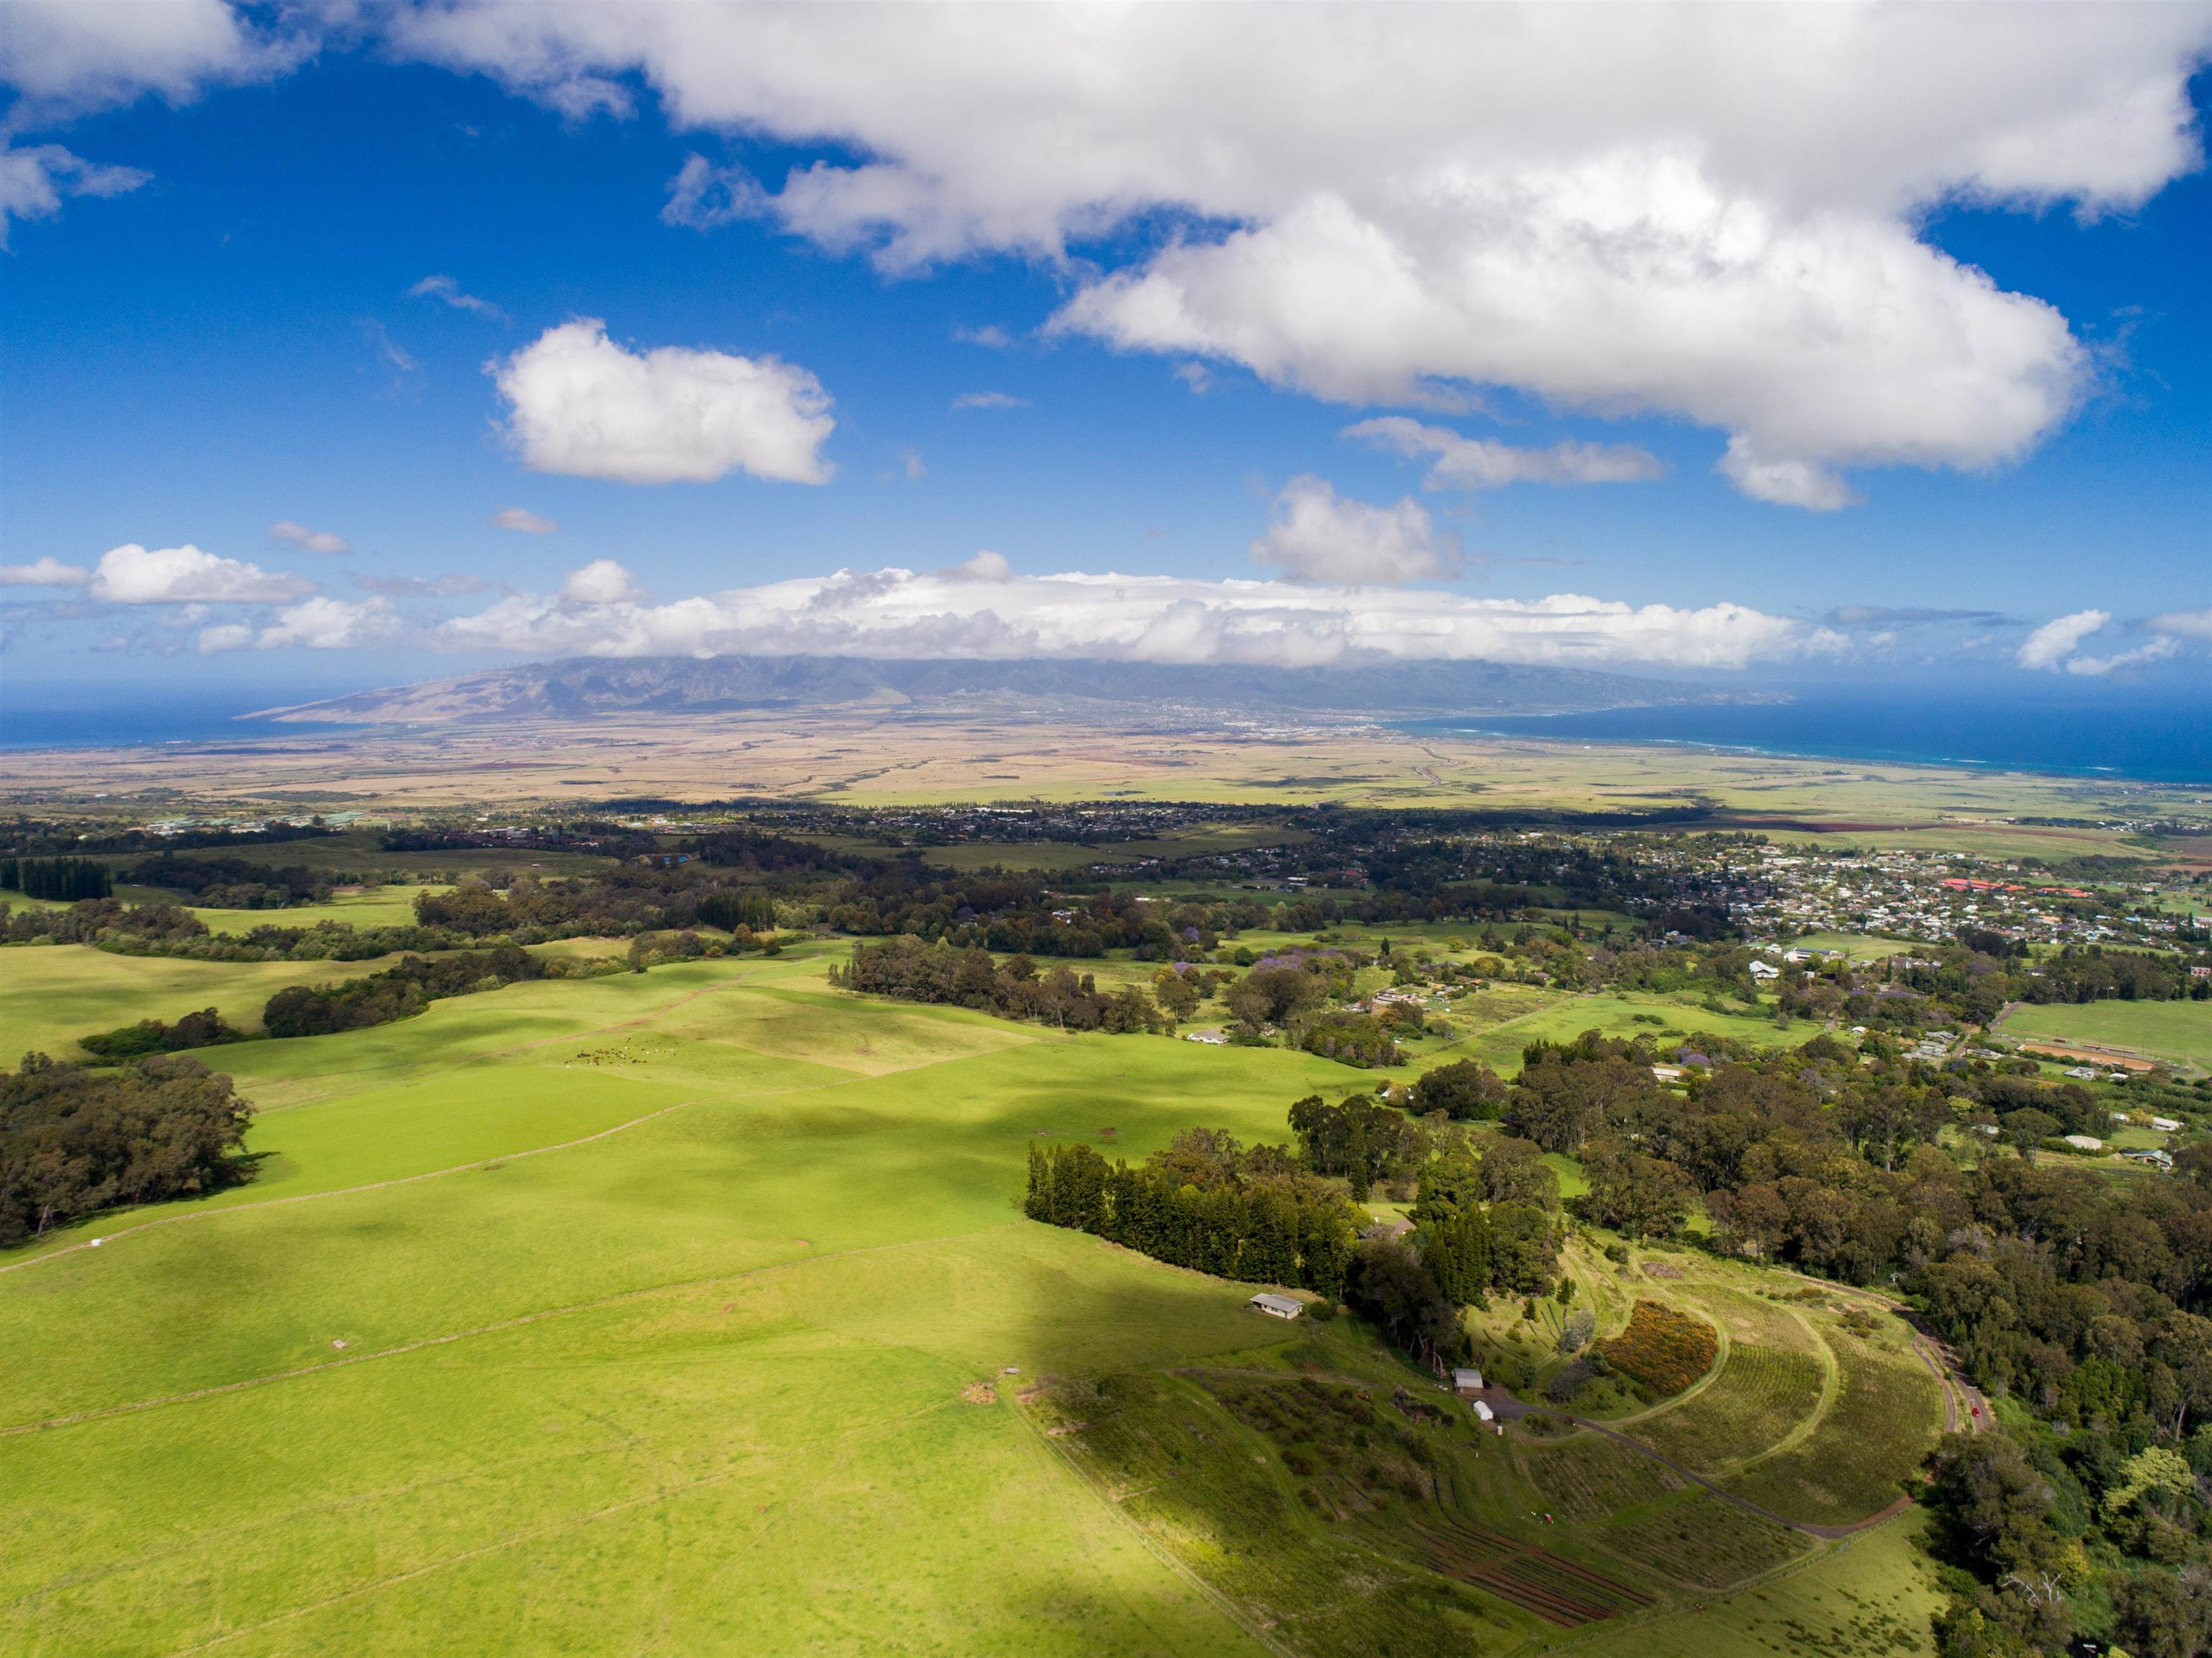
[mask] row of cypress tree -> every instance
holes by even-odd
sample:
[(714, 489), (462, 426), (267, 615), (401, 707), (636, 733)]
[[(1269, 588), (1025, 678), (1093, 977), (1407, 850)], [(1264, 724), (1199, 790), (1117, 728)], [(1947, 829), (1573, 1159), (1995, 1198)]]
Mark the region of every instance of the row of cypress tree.
[(61, 901), (106, 898), (112, 893), (112, 876), (105, 866), (94, 860), (79, 856), (0, 858), (0, 890), (19, 891), (29, 898)]
[(1120, 1159), (1111, 1164), (1086, 1143), (1031, 1148), (1025, 1211), (1033, 1219), (1089, 1232), (1164, 1261), (1245, 1283), (1269, 1283), (1307, 1288), (1334, 1300), (1341, 1295), (1356, 1241), (1359, 1215), (1340, 1192), (1307, 1174), (1290, 1173), (1253, 1179), (1230, 1178), (1202, 1187), (1154, 1158), (1133, 1167)]

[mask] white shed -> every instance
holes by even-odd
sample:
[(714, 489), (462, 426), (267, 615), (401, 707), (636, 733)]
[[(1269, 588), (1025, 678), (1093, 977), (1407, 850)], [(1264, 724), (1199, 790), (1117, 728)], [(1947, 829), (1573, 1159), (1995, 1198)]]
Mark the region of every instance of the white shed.
[(1488, 1423), (1493, 1421), (1495, 1413), (1486, 1402), (1478, 1399), (1473, 1405), (1474, 1414), (1480, 1422)]
[(1254, 1295), (1249, 1300), (1249, 1305), (1259, 1311), (1274, 1317), (1288, 1320), (1300, 1317), (1304, 1310), (1303, 1303), (1291, 1297), (1265, 1292)]

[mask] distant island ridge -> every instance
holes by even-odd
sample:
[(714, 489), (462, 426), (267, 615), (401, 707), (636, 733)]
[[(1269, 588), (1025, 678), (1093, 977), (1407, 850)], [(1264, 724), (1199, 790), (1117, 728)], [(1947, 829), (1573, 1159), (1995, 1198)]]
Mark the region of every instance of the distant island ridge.
[(411, 724), (647, 712), (695, 713), (872, 704), (886, 709), (1010, 715), (1141, 709), (1146, 716), (1285, 716), (1381, 719), (1571, 713), (1630, 706), (1770, 699), (1781, 693), (1740, 692), (1583, 670), (1469, 661), (1293, 668), (1232, 664), (1182, 665), (1093, 660), (895, 660), (814, 655), (718, 657), (579, 658), (498, 668), (444, 680), (256, 710), (240, 719), (325, 724)]

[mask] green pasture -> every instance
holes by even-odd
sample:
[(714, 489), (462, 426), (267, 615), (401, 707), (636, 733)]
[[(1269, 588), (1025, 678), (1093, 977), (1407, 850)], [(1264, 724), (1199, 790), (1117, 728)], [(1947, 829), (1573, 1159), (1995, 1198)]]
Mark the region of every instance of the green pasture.
[(322, 961), (237, 964), (115, 954), (83, 946), (27, 945), (0, 949), (0, 1064), (13, 1069), (25, 1051), (38, 1051), (62, 1058), (76, 1053), (76, 1039), (153, 1016), (173, 1021), (185, 1013), (211, 1006), (240, 1029), (256, 1030), (266, 1000), (282, 988), (362, 976), (391, 964), (389, 958), (346, 963)]
[(1464, 1046), (1504, 1075), (1518, 1073), (1522, 1049), (1534, 1040), (1567, 1041), (1592, 1028), (1614, 1039), (1647, 1035), (1662, 1042), (1677, 1042), (1684, 1036), (1724, 1035), (1762, 1047), (1810, 1039), (1818, 1027), (1802, 1023), (1783, 1030), (1768, 1015), (1748, 1014), (1714, 1014), (1689, 1001), (1634, 992), (1573, 995), (1553, 1001), (1541, 1009), (1475, 1033)]
[(1841, 951), (1853, 963), (1879, 960), (1890, 956), (1911, 954), (1917, 947), (1912, 942), (1869, 935), (1818, 931), (1795, 936), (1789, 942), (1808, 950)]
[[(1017, 1205), (1030, 1146), (1074, 1138), (1134, 1159), (1196, 1122), (1279, 1141), (1291, 1100), (1373, 1079), (1301, 1053), (1084, 1034), (830, 992), (822, 974), (840, 948), (802, 943), (783, 956), (734, 958), (450, 998), (400, 1025), (210, 1052), (254, 1103), (255, 1180), (210, 1198), (103, 1216), (0, 1259), (0, 1502), (16, 1523), (0, 1565), (0, 1649), (32, 1655), (763, 1651), (1204, 1655), (1265, 1650), (1254, 1607), (1285, 1582), (1322, 1612), (1293, 1650), (1366, 1652), (1377, 1628), (1453, 1631), (1453, 1650), (1525, 1650), (1562, 1632), (1482, 1590), (1423, 1576), (1423, 1533), (1328, 1527), (1297, 1508), (1298, 1549), (1252, 1527), (1295, 1495), (1268, 1451), (1192, 1391), (1191, 1484), (1115, 1493), (1018, 1396), (1037, 1379), (1237, 1370), (1339, 1374), (1443, 1399), (1356, 1324), (1277, 1326), (1243, 1308), (1248, 1290), (1021, 1218)], [(11, 1043), (202, 1007), (255, 1008), (276, 984), (333, 975), (333, 964), (209, 965), (46, 946), (0, 955)], [(1694, 1586), (1665, 1567), (1704, 1510), (1645, 1514), (1681, 1487), (1635, 1454), (1621, 1497), (1566, 1531), (1533, 1529), (1516, 1463), (1464, 1426), (1447, 1512), (1601, 1571), (1655, 1598), (1636, 1625), (1664, 1631)], [(1747, 1570), (1776, 1545), (1740, 1526), (1719, 1545)], [(1836, 1569), (1825, 1558), (1757, 1592)]]
[(358, 929), (410, 925), (415, 923), (415, 899), (419, 892), (451, 890), (410, 884), (395, 884), (361, 893), (334, 894), (328, 903), (293, 906), (279, 911), (230, 910), (209, 907), (195, 908), (194, 912), (212, 931), (240, 934), (263, 924), (310, 928), (325, 922), (345, 923)]
[[(267, 1107), (251, 1135), (263, 1179), (211, 1201), (105, 1217), (0, 1264), (0, 1428), (79, 1419), (9, 1437), (0, 1479), (8, 1509), (44, 1534), (0, 1564), (0, 1645), (27, 1653), (167, 1651), (220, 1637), (227, 1651), (736, 1649), (911, 1646), (948, 1651), (1221, 1651), (1243, 1637), (1100, 1503), (1071, 1500), (1065, 1471), (1009, 1410), (966, 1404), (962, 1389), (1006, 1363), (1035, 1371), (1187, 1362), (1277, 1334), (1242, 1308), (1244, 1291), (1023, 1221), (1012, 1204), (1037, 1135), (1113, 1136), (1138, 1155), (1195, 1119), (1279, 1138), (1285, 1105), (1341, 1069), (1282, 1051), (1218, 1051), (1152, 1038), (1070, 1038), (960, 1013), (835, 997), (818, 989), (819, 960), (699, 963), (591, 982), (532, 984), (441, 1003), (403, 1026), (229, 1051), (241, 1088)], [(64, 948), (10, 952), (9, 992), (30, 1003), (134, 970), (198, 968)], [(127, 978), (106, 987), (114, 1021), (141, 1015), (165, 992)]]
[(2118, 1048), (2200, 1068), (2212, 1068), (2212, 1001), (2133, 1002), (2109, 1000), (2083, 1004), (2014, 1004), (2003, 1019), (2000, 1033), (2011, 1039), (2083, 1043)]

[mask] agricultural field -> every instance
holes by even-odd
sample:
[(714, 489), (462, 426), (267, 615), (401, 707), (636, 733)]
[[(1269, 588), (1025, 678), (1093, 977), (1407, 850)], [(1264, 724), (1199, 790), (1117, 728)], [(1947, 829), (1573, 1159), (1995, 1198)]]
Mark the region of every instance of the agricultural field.
[(1727, 1484), (1729, 1490), (1790, 1520), (1829, 1526), (1856, 1523), (1901, 1501), (1943, 1421), (1942, 1386), (1900, 1338), (1891, 1337), (1863, 1339), (1838, 1325), (1824, 1323), (1821, 1334), (1838, 1365), (1837, 1394), (1818, 1432), (1799, 1444), (1755, 1463)]
[(2042, 1040), (2082, 1043), (2117, 1049), (2202, 1070), (2212, 1069), (2212, 1002), (2142, 1002), (2105, 1001), (2085, 1004), (2014, 1004), (2003, 1018), (2002, 1034), (2014, 1040)]
[[(1223, 731), (1196, 717), (1184, 733), (1010, 718), (939, 716), (918, 719), (850, 707), (691, 715), (679, 723), (633, 715), (365, 731), (335, 742), (289, 735), (120, 750), (35, 751), (8, 757), (13, 793), (35, 803), (130, 798), (158, 813), (189, 802), (282, 802), (292, 811), (357, 808), (373, 798), (380, 812), (584, 803), (641, 795), (701, 802), (738, 796), (874, 805), (1121, 799), (1617, 811), (1701, 806), (1725, 814), (1729, 826), (1836, 844), (1951, 846), (2002, 856), (2153, 856), (2119, 832), (2015, 825), (2013, 817), (2125, 818), (2190, 812), (2190, 789), (1965, 770), (1710, 753), (1683, 748), (1403, 733), (1370, 726), (1250, 725)], [(455, 854), (428, 854), (422, 867), (453, 869)]]
[(1692, 1588), (1722, 1591), (1766, 1575), (1807, 1553), (1812, 1546), (1805, 1534), (1739, 1508), (1701, 1488), (1665, 1503), (1650, 1505), (1608, 1521), (1595, 1533), (1601, 1548), (1644, 1566), (1664, 1577)]
[(1733, 1341), (1713, 1383), (1680, 1406), (1630, 1423), (1626, 1430), (1675, 1462), (1700, 1473), (1716, 1477), (1771, 1451), (1797, 1427), (1811, 1425), (1822, 1401), (1824, 1368), (1814, 1353)]

